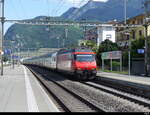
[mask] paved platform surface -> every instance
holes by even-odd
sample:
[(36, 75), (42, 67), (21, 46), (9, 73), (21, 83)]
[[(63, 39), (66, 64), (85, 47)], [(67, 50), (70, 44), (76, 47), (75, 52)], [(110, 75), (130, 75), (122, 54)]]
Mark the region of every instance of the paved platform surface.
[(0, 112), (59, 112), (59, 111), (55, 105), (51, 100), (50, 98), (43, 89), (37, 80), (32, 74), (25, 66), (21, 65), (17, 66), (16, 64), (15, 69), (12, 69), (12, 67), (4, 67), (4, 75), (2, 76), (0, 76)]
[(150, 77), (139, 76), (129, 75), (131, 76), (127, 75), (126, 75), (114, 73), (103, 72), (99, 71), (97, 74), (97, 75), (102, 77), (114, 79), (119, 80), (130, 82), (131, 82), (144, 85), (150, 85)]

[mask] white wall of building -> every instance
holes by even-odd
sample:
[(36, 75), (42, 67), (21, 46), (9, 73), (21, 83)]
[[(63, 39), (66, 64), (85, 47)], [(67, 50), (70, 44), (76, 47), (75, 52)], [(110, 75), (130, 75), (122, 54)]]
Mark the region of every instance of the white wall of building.
[(115, 35), (115, 31), (114, 30), (110, 31), (105, 31), (104, 29), (103, 34), (103, 40), (101, 41), (106, 41), (104, 40), (108, 39), (113, 42), (116, 42)]
[(107, 39), (108, 39), (113, 42), (116, 42), (116, 33), (115, 28), (111, 26), (106, 26), (108, 27), (98, 27), (97, 30), (98, 34), (97, 43), (98, 47), (101, 42), (106, 40)]

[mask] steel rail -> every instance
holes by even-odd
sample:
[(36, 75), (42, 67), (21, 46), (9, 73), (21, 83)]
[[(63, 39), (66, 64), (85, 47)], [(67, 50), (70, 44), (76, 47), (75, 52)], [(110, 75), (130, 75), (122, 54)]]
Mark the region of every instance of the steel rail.
[[(111, 87), (106, 86), (108, 85), (105, 86), (104, 84), (102, 85), (98, 83), (92, 82), (87, 83), (85, 82), (79, 82), (81, 83), (94, 88), (101, 90), (108, 93), (112, 94), (121, 98), (129, 100), (140, 105), (144, 105), (146, 107), (150, 108), (150, 100), (146, 99), (145, 98), (145, 102), (142, 97), (142, 100), (136, 99), (137, 96), (133, 95), (132, 93), (130, 94), (126, 92), (120, 91), (117, 90)], [(132, 94), (133, 97), (131, 97)], [(128, 96), (129, 95), (131, 96)]]
[(39, 78), (39, 75), (30, 68), (28, 66), (28, 68), (33, 74), (42, 85), (48, 92), (48, 94), (49, 92), (56, 101), (63, 109), (65, 112), (71, 112), (71, 110), (69, 110), (67, 106), (53, 93), (50, 89), (51, 88), (48, 88), (46, 84)]
[[(75, 98), (81, 101), (81, 103), (87, 104), (86, 105), (90, 108), (92, 109), (90, 110), (95, 110), (97, 112), (106, 112), (106, 110), (103, 110), (99, 107), (98, 107), (82, 97), (75, 93), (71, 91), (62, 85), (56, 82), (48, 77), (44, 75), (41, 75), (41, 73), (39, 73), (41, 77), (43, 77), (49, 80), (54, 83), (54, 84), (58, 86), (68, 93), (69, 94), (70, 94)], [(71, 111), (57, 96), (49, 89), (51, 88), (47, 88), (49, 87), (40, 79), (38, 74), (36, 73), (38, 72), (34, 72), (36, 71), (30, 68), (29, 70), (33, 73), (36, 77), (46, 89), (46, 91), (47, 89), (49, 93), (50, 91), (50, 95), (51, 93), (53, 97), (54, 95), (54, 97), (58, 103), (60, 103), (62, 107), (63, 107), (66, 112), (71, 112)]]

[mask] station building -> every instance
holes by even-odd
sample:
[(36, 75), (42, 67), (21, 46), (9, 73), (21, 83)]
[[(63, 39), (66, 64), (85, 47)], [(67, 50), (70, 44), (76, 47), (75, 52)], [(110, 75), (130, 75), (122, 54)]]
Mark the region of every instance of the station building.
[[(145, 16), (144, 14), (139, 14), (141, 15), (138, 15), (129, 19), (127, 19), (127, 24), (130, 25), (140, 25), (142, 26), (134, 27), (127, 28), (123, 27), (118, 27), (116, 28), (112, 25), (124, 25), (124, 24), (123, 20), (122, 22), (117, 22), (116, 20), (107, 22), (108, 26), (104, 27), (97, 27), (87, 30), (85, 34), (85, 38), (83, 39), (87, 40), (91, 40), (94, 41), (97, 45), (98, 47), (99, 45), (102, 41), (103, 41), (107, 39), (112, 40), (110, 41), (115, 42), (120, 46), (126, 48), (128, 46), (129, 38), (132, 40), (140, 39), (141, 38), (145, 36), (145, 27), (143, 26), (144, 22)], [(150, 26), (148, 26), (148, 30), (147, 31), (149, 37), (150, 35)], [(128, 36), (127, 34), (128, 32)]]
[[(124, 22), (125, 21), (119, 22), (107, 22), (108, 26), (109, 24), (112, 26), (100, 27), (93, 28), (91, 29), (86, 31), (86, 35), (85, 40), (90, 40), (94, 41), (99, 47), (100, 43), (106, 39), (108, 39), (112, 41), (117, 43), (118, 45), (122, 47), (122, 51), (128, 51), (129, 47), (129, 40), (133, 41), (139, 39), (144, 38), (145, 36), (146, 31), (144, 25), (145, 18), (145, 14), (141, 14), (134, 17), (127, 19), (127, 25), (136, 25), (136, 28), (135, 26), (131, 27), (126, 27), (125, 29)], [(138, 57), (136, 60), (132, 58), (131, 65), (132, 65), (131, 69), (131, 73), (140, 75), (144, 73), (144, 58), (139, 59)], [(150, 36), (150, 26), (149, 24), (147, 31), (148, 36)], [(116, 27), (114, 26), (112, 25), (116, 25)], [(142, 67), (143, 69), (140, 68)]]
[[(116, 41), (118, 45), (124, 48), (124, 49), (128, 47), (129, 42), (129, 38), (132, 42), (133, 41), (137, 39), (143, 38), (145, 35), (145, 27), (143, 26), (145, 18), (145, 15), (143, 14), (139, 14), (141, 15), (138, 15), (127, 20), (127, 24), (130, 25), (140, 25), (142, 26), (134, 27), (128, 27), (130, 28), (121, 27), (116, 29)], [(147, 31), (148, 36), (150, 36), (150, 26), (149, 24)], [(120, 24), (122, 24), (125, 22), (120, 22)]]
[(116, 42), (116, 31), (115, 27), (112, 26), (112, 24), (108, 24), (105, 26), (97, 27), (87, 30), (85, 36), (84, 40), (87, 41), (85, 40), (90, 40), (96, 43), (98, 47), (101, 43), (101, 42), (106, 40), (107, 39), (111, 40), (112, 42)]
[[(146, 32), (146, 30), (144, 26), (145, 20), (145, 14), (142, 14), (138, 15), (127, 20), (127, 25), (139, 25), (136, 27), (129, 27), (127, 28), (123, 27), (117, 28), (116, 33), (116, 41), (119, 46), (121, 46), (123, 52), (124, 50), (128, 51), (129, 47), (128, 48), (129, 44), (129, 41), (133, 41), (139, 39), (145, 38)], [(141, 57), (142, 58), (138, 57), (131, 57), (131, 73), (133, 74), (140, 75), (144, 74), (144, 65), (145, 67), (144, 62), (145, 59)], [(150, 25), (148, 25), (147, 32), (147, 36), (150, 36)], [(148, 64), (148, 70), (150, 75), (150, 67)], [(120, 22), (120, 24), (122, 24), (125, 22)], [(150, 48), (150, 47), (148, 47), (148, 52)], [(148, 55), (148, 60), (150, 60), (150, 59)], [(143, 49), (144, 49), (144, 47), (140, 48)], [(149, 55), (149, 51), (148, 54)], [(149, 64), (149, 61), (148, 62)]]

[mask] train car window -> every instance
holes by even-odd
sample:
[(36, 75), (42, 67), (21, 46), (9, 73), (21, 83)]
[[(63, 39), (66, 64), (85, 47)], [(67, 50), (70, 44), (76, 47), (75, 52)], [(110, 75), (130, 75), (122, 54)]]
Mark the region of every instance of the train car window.
[(54, 56), (54, 61), (55, 63), (56, 59)]
[(85, 62), (90, 62), (95, 61), (95, 55), (91, 54), (81, 54), (79, 55), (75, 55), (75, 59), (76, 61)]
[(68, 54), (68, 59), (71, 60), (72, 60), (72, 54)]
[(74, 54), (71, 54), (71, 60), (74, 60)]

